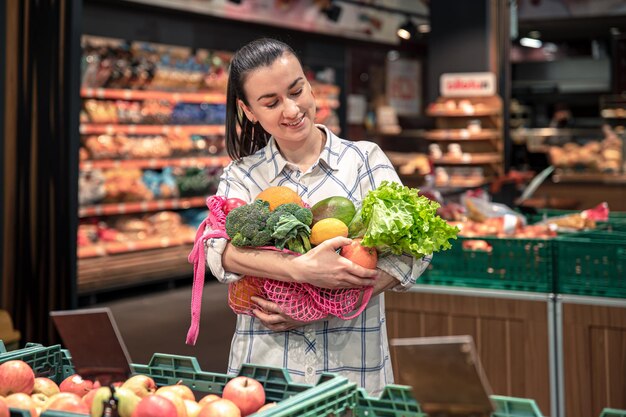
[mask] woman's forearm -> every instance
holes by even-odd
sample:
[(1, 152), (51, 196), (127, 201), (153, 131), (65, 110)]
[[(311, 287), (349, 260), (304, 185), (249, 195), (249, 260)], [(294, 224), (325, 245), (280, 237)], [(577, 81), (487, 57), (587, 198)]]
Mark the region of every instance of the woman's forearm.
[(228, 243), (222, 257), (222, 261), (224, 270), (237, 274), (268, 278), (272, 278), (277, 280), (291, 282), (295, 281), (291, 273), (294, 268), (290, 268), (290, 263), (295, 259), (295, 255), (269, 250), (244, 248), (236, 247)]

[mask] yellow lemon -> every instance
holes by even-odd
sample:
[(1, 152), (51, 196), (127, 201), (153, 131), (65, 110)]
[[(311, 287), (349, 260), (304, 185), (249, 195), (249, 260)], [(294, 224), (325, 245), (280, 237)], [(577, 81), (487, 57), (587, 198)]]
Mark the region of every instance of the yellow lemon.
[(312, 245), (318, 245), (326, 240), (339, 236), (348, 237), (348, 228), (345, 223), (338, 219), (334, 218), (325, 218), (314, 224), (311, 230), (310, 241)]

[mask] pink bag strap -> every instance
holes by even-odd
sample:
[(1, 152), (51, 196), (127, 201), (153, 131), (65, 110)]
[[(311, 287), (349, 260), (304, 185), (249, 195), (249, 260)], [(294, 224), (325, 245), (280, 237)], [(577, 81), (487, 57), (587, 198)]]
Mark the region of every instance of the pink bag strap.
[(186, 339), (186, 344), (191, 345), (195, 345), (199, 332), (200, 316), (205, 274), (206, 259), (205, 246), (207, 240), (213, 238), (229, 238), (225, 231), (225, 220), (226, 216), (223, 210), (225, 198), (218, 196), (210, 196), (206, 202), (209, 209), (209, 214), (205, 220), (199, 225), (194, 241), (194, 246), (188, 257), (188, 261), (193, 264), (193, 280), (191, 304), (191, 324), (188, 331)]
[(336, 316), (344, 320), (349, 320), (354, 318), (361, 314), (367, 306), (370, 300), (373, 293), (373, 287), (369, 286), (363, 291), (363, 295), (362, 299), (361, 304), (357, 311), (350, 315), (345, 316), (340, 314)]

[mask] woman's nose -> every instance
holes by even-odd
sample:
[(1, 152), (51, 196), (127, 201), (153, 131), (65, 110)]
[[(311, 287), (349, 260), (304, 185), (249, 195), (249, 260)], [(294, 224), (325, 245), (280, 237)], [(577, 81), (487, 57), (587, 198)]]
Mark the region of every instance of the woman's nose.
[(299, 108), (295, 100), (286, 99), (285, 104), (283, 112), (285, 117), (290, 118), (295, 117), (297, 116), (299, 112)]

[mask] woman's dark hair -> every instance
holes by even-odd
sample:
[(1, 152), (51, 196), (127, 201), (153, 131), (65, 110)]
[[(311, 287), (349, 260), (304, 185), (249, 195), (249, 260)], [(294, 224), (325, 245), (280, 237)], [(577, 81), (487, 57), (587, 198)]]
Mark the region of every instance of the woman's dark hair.
[(286, 53), (292, 54), (296, 58), (298, 57), (290, 46), (280, 41), (268, 38), (262, 38), (249, 43), (238, 50), (231, 59), (227, 89), (226, 114), (226, 146), (228, 154), (232, 159), (236, 160), (254, 153), (266, 145), (271, 136), (257, 123), (251, 123), (237, 104), (238, 99), (249, 105), (243, 86), (249, 73), (261, 67), (271, 66), (275, 61)]

